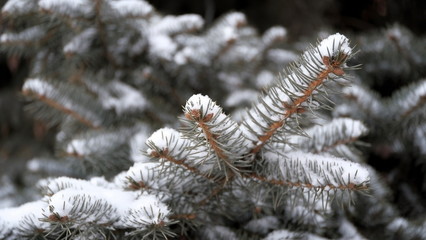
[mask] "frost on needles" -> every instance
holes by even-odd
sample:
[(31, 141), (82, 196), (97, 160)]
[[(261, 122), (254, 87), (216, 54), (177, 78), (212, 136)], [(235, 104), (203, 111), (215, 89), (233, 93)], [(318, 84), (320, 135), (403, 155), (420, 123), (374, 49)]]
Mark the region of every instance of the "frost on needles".
[[(154, 132), (146, 141), (147, 148), (145, 154), (150, 157), (150, 161), (137, 163), (127, 171), (120, 173), (110, 181), (100, 178), (80, 180), (65, 177), (45, 180), (39, 183), (44, 195), (42, 200), (17, 207), (0, 210), (0, 237), (12, 239), (40, 235), (48, 238), (75, 237), (88, 239), (121, 237), (126, 238), (171, 238), (179, 236), (189, 236), (202, 239), (212, 239), (221, 235), (230, 239), (242, 236), (253, 236), (277, 239), (298, 235), (287, 223), (302, 223), (306, 226), (325, 223), (327, 214), (333, 213), (333, 201), (347, 201), (351, 191), (367, 189), (369, 184), (369, 172), (363, 165), (344, 158), (351, 149), (345, 148), (346, 154), (336, 151), (329, 151), (339, 146), (348, 146), (367, 132), (361, 122), (346, 118), (326, 122), (318, 117), (321, 110), (330, 107), (331, 103), (327, 100), (328, 86), (344, 80), (347, 76), (346, 71), (353, 69), (345, 64), (352, 56), (352, 50), (346, 37), (337, 33), (323, 40), (303, 53), (258, 100), (243, 116), (241, 123), (232, 119), (208, 96), (196, 94), (189, 98), (183, 109), (182, 129), (162, 128)], [(29, 91), (38, 86), (36, 78), (24, 84), (24, 91)], [(92, 118), (81, 109), (81, 117)], [(16, 213), (14, 218), (4, 218), (11, 212)], [(57, 5), (49, 5), (52, 9)]]

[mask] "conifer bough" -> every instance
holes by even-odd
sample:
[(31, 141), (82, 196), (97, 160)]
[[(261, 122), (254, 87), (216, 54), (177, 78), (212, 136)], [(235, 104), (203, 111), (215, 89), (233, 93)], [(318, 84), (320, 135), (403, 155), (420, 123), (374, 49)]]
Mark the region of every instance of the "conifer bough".
[[(165, 238), (188, 234), (195, 229), (195, 236), (215, 236), (217, 229), (222, 229), (222, 236), (227, 236), (226, 222), (233, 221), (249, 232), (260, 233), (267, 238), (285, 237), (285, 227), (279, 232), (272, 232), (259, 221), (254, 221), (258, 215), (278, 226), (280, 212), (292, 205), (298, 214), (286, 209), (287, 218), (309, 216), (299, 213), (309, 209), (313, 215), (321, 215), (318, 211), (330, 211), (330, 203), (337, 192), (366, 189), (369, 183), (369, 172), (360, 164), (331, 155), (324, 149), (351, 142), (367, 131), (360, 122), (356, 124), (347, 119), (337, 123), (333, 121), (327, 128), (332, 129), (334, 124), (345, 125), (336, 129), (336, 139), (331, 136), (311, 142), (310, 149), (319, 150), (314, 153), (303, 152), (304, 147), (291, 145), (291, 139), (299, 139), (301, 135), (306, 134), (298, 123), (298, 119), (318, 108), (327, 106), (327, 102), (320, 102), (327, 97), (325, 82), (346, 77), (346, 62), (353, 54), (347, 38), (340, 34), (334, 34), (323, 40), (316, 46), (306, 51), (274, 85), (270, 87), (252, 108), (248, 110), (241, 124), (228, 117), (217, 104), (207, 96), (195, 94), (186, 102), (182, 119), (183, 129), (162, 128), (153, 133), (146, 141), (146, 154), (151, 157), (151, 162), (137, 163), (129, 171), (119, 174), (110, 183), (104, 179), (78, 180), (67, 178), (52, 179), (39, 183), (46, 193), (44, 201), (35, 202), (33, 206), (39, 206), (40, 212), (26, 213), (29, 205), (0, 210), (0, 237), (13, 237), (42, 235), (54, 238), (77, 236), (91, 238), (140, 237)], [(15, 210), (18, 217), (8, 219), (1, 217)], [(311, 128), (312, 135), (325, 129)], [(322, 209), (317, 208), (318, 202), (322, 203)], [(22, 229), (22, 223), (31, 223)]]

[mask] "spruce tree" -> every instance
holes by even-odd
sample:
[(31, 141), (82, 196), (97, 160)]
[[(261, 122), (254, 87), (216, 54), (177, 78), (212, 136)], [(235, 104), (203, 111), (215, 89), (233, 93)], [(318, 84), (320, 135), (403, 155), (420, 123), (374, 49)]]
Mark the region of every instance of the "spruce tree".
[[(174, 16), (161, 14), (144, 0), (8, 0), (1, 9), (5, 27), (0, 37), (1, 49), (7, 55), (29, 59), (28, 74), (22, 88), (28, 111), (55, 131), (55, 150), (50, 154), (33, 158), (22, 171), (27, 204), (11, 204), (0, 210), (0, 239), (332, 239), (361, 239), (372, 236), (389, 236), (396, 233), (404, 239), (425, 236), (422, 224), (414, 224), (403, 217), (389, 199), (391, 192), (379, 173), (365, 162), (365, 147), (360, 138), (371, 144), (378, 135), (371, 119), (374, 114), (354, 106), (358, 103), (386, 120), (382, 105), (376, 101), (369, 105), (364, 102), (375, 97), (357, 90), (369, 68), (358, 64), (369, 64), (368, 53), (355, 58), (357, 52), (347, 37), (339, 33), (325, 36), (298, 54), (294, 47), (286, 42), (287, 30), (280, 26), (272, 27), (261, 35), (249, 24), (243, 13), (231, 12), (218, 19), (210, 26), (205, 26), (200, 16), (192, 14)], [(421, 121), (422, 90), (408, 87), (395, 98), (395, 109), (405, 109)], [(0, 188), (16, 193), (20, 190), (8, 178)], [(413, 130), (416, 134), (416, 146), (422, 150), (421, 130)], [(377, 234), (369, 227), (384, 229), (384, 234)], [(12, 197), (0, 195), (0, 201), (7, 202)], [(424, 58), (418, 57), (417, 63), (422, 66)], [(401, 103), (414, 97), (419, 101)], [(401, 114), (395, 110), (389, 114)], [(370, 220), (379, 215), (376, 222)]]

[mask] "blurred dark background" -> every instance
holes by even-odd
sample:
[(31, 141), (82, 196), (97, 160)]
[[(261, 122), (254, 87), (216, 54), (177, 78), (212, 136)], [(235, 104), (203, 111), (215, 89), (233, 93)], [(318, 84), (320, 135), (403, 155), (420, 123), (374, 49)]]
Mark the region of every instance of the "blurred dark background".
[[(407, 27), (417, 35), (423, 35), (426, 30), (426, 1), (422, 0), (360, 0), (354, 1), (344, 0), (340, 1), (334, 0), (266, 0), (260, 1), (250, 0), (153, 0), (150, 3), (160, 12), (167, 14), (197, 13), (204, 18), (207, 26), (224, 13), (232, 11), (240, 11), (246, 14), (249, 22), (261, 32), (274, 25), (281, 25), (287, 28), (290, 42), (299, 40), (300, 38), (312, 36), (322, 29), (326, 29), (334, 31), (359, 33), (361, 32), (379, 30), (394, 23), (399, 23)], [(41, 122), (34, 121), (23, 109), (25, 102), (20, 96), (19, 92), (27, 73), (27, 63), (25, 59), (0, 54), (0, 177), (2, 172), (19, 172), (19, 169), (12, 169), (7, 163), (8, 159), (21, 162), (21, 164), (11, 164), (16, 168), (23, 167), (27, 159), (44, 152), (53, 149), (53, 131), (48, 128)], [(0, 0), (0, 6), (3, 6), (6, 0)], [(0, 31), (5, 27), (0, 24)]]
[(289, 29), (290, 35), (294, 40), (301, 36), (311, 34), (321, 28), (326, 27), (341, 31), (345, 31), (349, 30), (359, 32), (385, 27), (393, 23), (397, 22), (407, 27), (417, 34), (424, 34), (426, 30), (426, 1), (422, 0), (339, 0), (323, 0), (321, 1), (313, 0), (201, 0), (152, 0), (151, 2), (159, 11), (170, 14), (197, 13), (204, 17), (208, 25), (215, 19), (224, 13), (231, 11), (240, 11), (245, 13), (250, 23), (260, 30), (261, 32), (274, 25), (281, 25)]

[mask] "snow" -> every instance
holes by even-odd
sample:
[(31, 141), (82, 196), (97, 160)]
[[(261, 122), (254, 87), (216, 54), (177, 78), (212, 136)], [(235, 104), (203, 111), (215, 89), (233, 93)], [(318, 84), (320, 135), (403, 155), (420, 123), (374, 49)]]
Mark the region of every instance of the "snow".
[(50, 84), (49, 83), (38, 78), (30, 78), (25, 81), (25, 82), (22, 89), (24, 90), (22, 91), (27, 91), (34, 92), (40, 95), (46, 95), (49, 93), (56, 92), (56, 89)]
[(224, 42), (227, 43), (236, 40), (238, 36), (234, 28), (227, 26), (220, 31), (222, 31), (220, 37), (223, 38)]
[(258, 219), (254, 219), (248, 222), (244, 227), (246, 230), (263, 235), (267, 234), (271, 229), (276, 229), (279, 227), (280, 223), (279, 219), (275, 216), (266, 216)]
[(301, 152), (294, 152), (286, 153), (285, 156), (274, 151), (269, 151), (265, 153), (265, 157), (271, 164), (271, 171), (276, 172), (275, 167), (277, 164), (280, 169), (281, 176), (275, 176), (271, 175), (272, 178), (276, 177), (281, 180), (296, 183), (308, 184), (313, 185), (314, 188), (328, 188), (328, 186), (332, 186), (336, 188), (342, 187), (347, 187), (351, 185), (360, 186), (362, 187), (367, 185), (370, 181), (368, 169), (359, 164), (331, 156), (325, 156)]
[(418, 126), (415, 130), (414, 136), (415, 144), (419, 150), (421, 154), (426, 155), (426, 124), (421, 124), (423, 125)]
[(163, 151), (167, 151), (169, 155), (174, 157), (177, 160), (182, 160), (186, 158), (188, 154), (186, 150), (189, 145), (189, 141), (183, 138), (182, 134), (174, 129), (165, 127), (167, 128), (162, 128), (156, 131), (146, 140), (146, 144), (148, 145), (147, 154), (150, 155), (155, 152)]
[[(231, 48), (220, 55), (220, 59), (221, 63), (225, 65), (230, 64), (234, 64), (237, 62), (243, 65), (253, 63), (251, 62), (256, 62), (261, 54), (258, 49), (248, 45), (238, 44), (234, 44)], [(241, 78), (241, 74), (239, 73), (237, 78)], [(241, 84), (239, 85), (243, 85), (245, 84)], [(240, 82), (242, 82), (241, 79)]]
[(46, 207), (47, 203), (43, 200), (38, 200), (40, 201), (30, 202), (22, 205), (18, 207), (0, 209), (0, 227), (4, 227), (4, 229), (0, 229), (0, 239), (6, 239), (8, 233), (13, 232), (14, 235), (20, 234), (18, 226), (25, 225), (24, 221), (32, 221), (35, 228), (42, 229), (48, 229), (49, 224), (38, 220), (39, 218), (43, 218), (42, 209)]
[(170, 212), (169, 208), (155, 196), (144, 193), (132, 202), (126, 210), (121, 219), (119, 224), (126, 227), (135, 228), (140, 228), (144, 229), (147, 225), (154, 224), (160, 224), (169, 222), (167, 216)]
[(227, 227), (218, 225), (206, 225), (201, 231), (201, 238), (199, 239), (206, 239), (211, 240), (216, 239), (237, 240), (241, 238), (238, 238), (236, 233)]
[(2, 9), (2, 14), (14, 15), (14, 16), (26, 14), (36, 10), (36, 5), (35, 1), (23, 0), (8, 0), (4, 5)]
[(256, 77), (256, 87), (260, 89), (263, 88), (265, 88), (269, 86), (274, 82), (275, 78), (274, 74), (272, 72), (265, 70), (261, 70)]
[(81, 54), (86, 53), (89, 49), (91, 45), (93, 39), (96, 37), (97, 31), (95, 28), (87, 28), (79, 34), (77, 35), (69, 42), (64, 46), (63, 50), (65, 54)]
[(82, 190), (86, 188), (86, 187), (90, 187), (94, 185), (93, 184), (85, 180), (72, 178), (68, 177), (60, 177), (56, 178), (52, 178), (44, 179), (40, 180), (37, 184), (38, 188), (42, 188), (43, 194), (50, 196), (64, 189), (71, 188), (71, 189)]
[(1, 43), (22, 42), (35, 42), (39, 40), (44, 36), (46, 31), (40, 26), (35, 26), (26, 29), (20, 32), (16, 33), (7, 32), (2, 34), (0, 37), (0, 41)]
[(291, 62), (296, 60), (298, 57), (299, 56), (295, 53), (291, 51), (282, 49), (271, 49), (267, 51), (266, 55), (266, 59), (269, 61), (274, 63), (278, 65), (286, 65)]
[(242, 13), (236, 12), (235, 12), (227, 14), (224, 18), (224, 22), (225, 22), (231, 26), (236, 27), (242, 26), (247, 24), (247, 20), (244, 14)]
[(258, 92), (250, 89), (245, 89), (247, 90), (243, 90), (232, 92), (226, 99), (224, 105), (228, 107), (235, 107), (240, 106), (245, 104), (243, 103), (249, 103), (253, 102), (256, 98), (258, 94)]
[(150, 45), (149, 50), (151, 55), (167, 60), (172, 60), (175, 53), (178, 48), (177, 44), (170, 37), (166, 35), (158, 34), (153, 34), (148, 36), (149, 38), (149, 43)]
[(117, 221), (124, 212), (125, 206), (129, 206), (135, 197), (133, 192), (125, 192), (92, 186), (93, 187), (86, 187), (84, 191), (68, 188), (55, 193), (48, 201), (49, 206), (43, 210), (48, 218), (52, 214), (57, 214), (60, 218), (67, 217), (78, 224), (91, 222), (98, 224), (106, 224)]
[(146, 126), (141, 126), (141, 128), (133, 135), (129, 141), (130, 151), (130, 158), (135, 162), (145, 162), (149, 160), (146, 155), (144, 155), (142, 150), (148, 137), (148, 129), (146, 129)]
[(102, 105), (107, 109), (114, 109), (118, 115), (135, 111), (139, 111), (143, 110), (147, 107), (148, 103), (147, 101), (140, 91), (129, 85), (117, 80), (113, 80), (115, 81), (110, 81), (106, 87), (105, 91), (99, 91), (99, 96), (101, 100)]
[(67, 0), (40, 0), (38, 4), (39, 4), (40, 8), (49, 12), (50, 12), (62, 15), (67, 15), (74, 18), (83, 17), (87, 18), (93, 14), (94, 10), (93, 2), (89, 0), (75, 0), (71, 1)]
[(203, 28), (204, 22), (200, 15), (192, 14), (184, 14), (177, 16), (166, 16), (159, 21), (152, 29), (155, 33), (160, 34), (168, 35), (169, 36), (181, 33), (194, 31)]
[(367, 240), (367, 238), (363, 237), (358, 231), (354, 225), (345, 218), (340, 220), (339, 232), (342, 234), (341, 240), (347, 239), (356, 240)]
[(279, 240), (290, 239), (288, 240), (295, 239), (314, 240), (326, 240), (326, 239), (316, 235), (308, 233), (302, 232), (296, 232), (283, 229), (279, 230), (276, 230), (268, 234), (263, 240)]
[[(328, 56), (331, 58), (336, 55), (342, 53), (349, 55), (352, 50), (349, 46), (348, 39), (339, 33), (332, 35), (320, 42), (316, 48), (306, 51), (303, 55), (298, 67), (293, 69), (274, 86), (270, 88), (265, 96), (259, 100), (259, 103), (249, 110), (247, 119), (243, 124), (241, 128), (244, 134), (247, 138), (260, 144), (262, 143), (258, 138), (265, 135), (266, 131), (270, 130), (271, 123), (284, 123), (289, 116), (286, 114), (287, 110), (285, 104), (292, 106), (293, 99), (305, 96), (307, 90), (312, 81), (316, 80), (319, 72), (326, 68), (325, 64), (317, 65), (322, 62), (322, 56)], [(294, 107), (303, 107), (312, 106), (313, 101), (310, 98)], [(311, 95), (316, 94), (313, 91)]]
[(418, 82), (409, 86), (406, 88), (396, 93), (392, 97), (393, 102), (392, 106), (394, 111), (396, 115), (400, 115), (400, 117), (404, 117), (405, 114), (410, 113), (414, 110), (418, 108), (422, 103), (424, 106), (424, 100), (426, 96), (426, 79), (423, 79)]
[[(209, 114), (213, 114), (213, 116), (217, 116), (221, 114), (222, 114), (222, 109), (217, 105), (207, 96), (199, 94), (195, 94), (188, 99), (184, 108), (186, 114), (187, 113), (191, 113), (192, 110), (199, 110), (200, 112), (200, 118), (202, 118)], [(222, 119), (219, 120), (223, 120), (223, 115), (221, 117)]]
[(76, 155), (82, 157), (92, 155), (94, 156), (101, 152), (101, 153), (110, 152), (113, 148), (117, 151), (117, 146), (127, 144), (132, 130), (133, 131), (136, 129), (130, 128), (117, 128), (112, 131), (104, 132), (106, 131), (84, 132), (79, 134), (73, 139), (68, 142), (65, 147), (66, 152), (71, 155)]
[(367, 111), (375, 115), (383, 112), (383, 107), (380, 101), (379, 100), (379, 96), (375, 93), (371, 92), (363, 87), (362, 87), (358, 85), (352, 85), (352, 86), (344, 88), (342, 92), (346, 96), (350, 98), (355, 98), (357, 103), (363, 111)]
[(317, 125), (304, 131), (310, 138), (307, 138), (303, 136), (296, 137), (291, 140), (300, 146), (300, 148), (310, 151), (315, 150), (316, 152), (320, 152), (326, 150), (331, 147), (335, 147), (336, 145), (349, 140), (357, 139), (362, 136), (368, 133), (368, 131), (364, 124), (360, 121), (347, 118), (336, 118), (330, 122), (323, 125)]
[(388, 224), (386, 228), (391, 231), (394, 232), (398, 231), (399, 229), (406, 228), (408, 227), (409, 223), (407, 220), (401, 217), (398, 217), (393, 220), (393, 221)]
[(192, 147), (188, 155), (188, 157), (186, 163), (197, 168), (200, 172), (208, 174), (211, 174), (217, 165), (220, 161), (216, 156), (214, 150), (209, 147), (205, 145), (197, 145), (193, 146), (190, 147)]
[[(47, 218), (51, 214), (56, 214), (60, 217), (67, 217), (79, 224), (89, 223), (104, 224), (108, 224), (112, 223), (117, 227), (123, 228), (132, 226), (143, 227), (148, 224), (157, 224), (163, 221), (168, 221), (166, 217), (169, 213), (168, 207), (163, 203), (156, 196), (145, 193), (125, 191), (117, 189), (112, 189), (113, 185), (100, 178), (94, 178), (88, 181), (63, 177), (58, 179), (53, 179), (48, 185), (52, 194), (48, 200), (48, 206), (44, 206), (44, 214)], [(135, 173), (132, 171), (143, 170), (149, 177), (151, 173), (145, 171), (158, 166), (154, 163), (140, 163), (128, 172)], [(144, 168), (139, 167), (144, 166)]]
[[(316, 56), (320, 58), (321, 60), (321, 56), (330, 56), (328, 57), (334, 56), (336, 52), (341, 52), (347, 55), (351, 54), (352, 50), (352, 49), (349, 45), (349, 40), (343, 35), (339, 33), (337, 33), (332, 35), (321, 41), (315, 49), (318, 54), (320, 54)], [(307, 56), (307, 54), (304, 55)]]
[(146, 1), (138, 0), (117, 0), (115, 1), (108, 1), (111, 7), (114, 11), (115, 18), (116, 17), (122, 18), (127, 17), (146, 17), (151, 14), (154, 10), (152, 6), (148, 3)]
[[(101, 117), (99, 112), (89, 111), (89, 107), (100, 107), (97, 101), (93, 101), (93, 98), (86, 97), (75, 99), (71, 97), (77, 90), (71, 85), (69, 85), (60, 81), (54, 81), (51, 79), (29, 78), (25, 82), (23, 86), (23, 92), (25, 93), (40, 95), (40, 99), (48, 103), (57, 103), (57, 107), (65, 110), (69, 110), (76, 113), (80, 116), (89, 121), (94, 126), (99, 126), (103, 120)], [(82, 101), (85, 104), (81, 104)]]
[[(239, 155), (245, 152), (250, 147), (250, 143), (242, 137), (242, 133), (236, 122), (230, 119), (227, 115), (223, 113), (222, 108), (219, 106), (208, 97), (200, 94), (195, 94), (188, 99), (184, 108), (185, 114), (190, 117), (194, 125), (198, 126), (198, 132), (203, 135), (207, 141), (210, 136), (204, 131), (207, 130), (200, 127), (200, 123), (204, 124), (208, 128), (209, 134), (216, 136), (215, 141), (220, 148), (224, 150), (223, 153), (232, 153)], [(200, 113), (199, 116), (194, 116), (194, 111)]]
[(285, 115), (286, 110), (282, 104), (283, 102), (287, 103), (291, 102), (291, 98), (284, 92), (282, 88), (275, 86), (270, 88), (267, 94), (253, 107), (248, 111), (248, 115), (246, 119), (243, 124), (240, 128), (243, 133), (245, 137), (253, 141), (258, 141), (258, 136), (262, 136), (266, 131), (269, 127), (272, 122), (277, 122), (283, 120)]
[(280, 26), (277, 26), (269, 28), (262, 36), (262, 41), (265, 46), (269, 46), (277, 42), (284, 40), (287, 36), (287, 30), (284, 28)]
[(124, 189), (129, 188), (131, 182), (129, 182), (129, 178), (136, 182), (140, 182), (144, 184), (146, 188), (159, 189), (160, 187), (156, 181), (157, 177), (161, 168), (161, 163), (157, 162), (148, 162), (144, 163), (136, 163), (126, 172), (117, 176), (114, 181), (117, 185)]

